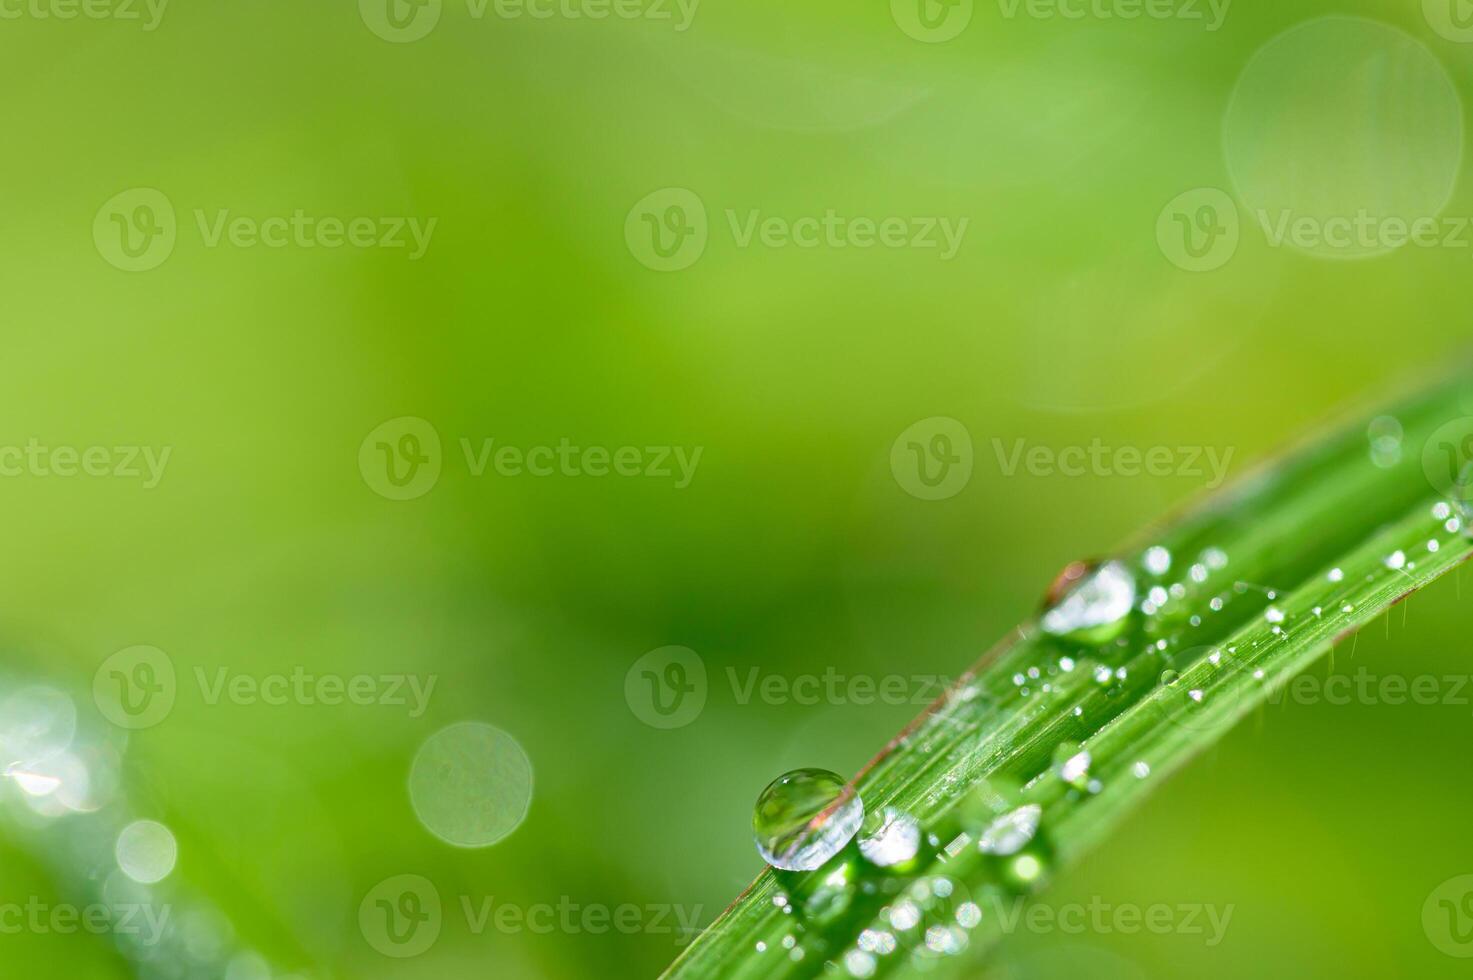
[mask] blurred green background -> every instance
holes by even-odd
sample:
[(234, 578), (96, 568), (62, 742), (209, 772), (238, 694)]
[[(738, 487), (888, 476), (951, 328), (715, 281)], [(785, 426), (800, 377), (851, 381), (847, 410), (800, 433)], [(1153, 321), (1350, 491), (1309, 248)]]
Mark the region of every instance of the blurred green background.
[[(0, 935), (7, 973), (63, 977), (220, 977), (236, 953), (235, 977), (378, 978), (653, 976), (684, 941), (667, 933), (474, 931), (458, 903), (676, 906), (708, 923), (761, 868), (748, 829), (753, 799), (770, 778), (800, 764), (853, 773), (919, 710), (913, 704), (741, 704), (726, 674), (955, 675), (1033, 610), (1065, 562), (1102, 552), (1204, 487), (1205, 476), (1004, 472), (997, 445), (1231, 448), (1234, 474), (1338, 408), (1438, 370), (1465, 342), (1473, 239), (1350, 260), (1271, 244), (1252, 208), (1473, 216), (1462, 158), (1473, 49), (1431, 1), (1233, 3), (1216, 31), (1199, 19), (1039, 16), (990, 0), (945, 44), (907, 35), (900, 5), (704, 0), (683, 32), (679, 18), (508, 17), (448, 0), (425, 37), (390, 41), (375, 3), (171, 3), (157, 22), (45, 16), (15, 5), (0, 26), (8, 152), (0, 157), (6, 382), (0, 389), (0, 446), (171, 446), (162, 480), (22, 474), (1, 478), (3, 684), (69, 691), (88, 730), (120, 748), (117, 792), (99, 813), (44, 816), (10, 779), (0, 789), (0, 903), (88, 904), (105, 893), (110, 846), (64, 845), (56, 827), (125, 814), (164, 822), (178, 839), (178, 864), (158, 893), (212, 921), (187, 956), (134, 954), (107, 937), (28, 929)], [(1062, 877), (1046, 901), (1234, 905), (1222, 943), (1190, 935), (1019, 935), (1003, 948), (996, 977), (1465, 976), (1422, 930), (1422, 904), (1441, 882), (1473, 871), (1470, 705), (1271, 706), (1159, 792), (1108, 851)], [(438, 729), (463, 719), (492, 723), (520, 742), (536, 775), (526, 821), (494, 847), (459, 850), (423, 827), (405, 789), (414, 752)], [(1458, 581), (1444, 580), (1335, 658), (1340, 673), (1473, 674)], [(193, 672), (437, 675), (428, 711), (366, 705), (206, 703)], [(428, 249), (209, 246), (194, 214), (436, 217)], [(459, 440), (517, 446), (702, 446), (694, 479), (471, 475)], [(741, 246), (728, 217), (825, 215), (968, 219), (954, 259), (930, 249)], [(106, 657), (140, 643), (165, 651), (180, 675), (176, 705), (161, 723), (125, 736), (97, 717), (92, 678)], [(409, 873), (431, 881), (447, 908), (438, 941), (415, 958), (384, 957), (360, 931), (359, 902), (382, 880)], [(942, 415), (962, 422), (976, 447), (971, 482), (944, 501), (909, 495), (889, 468), (892, 442), (913, 423)], [(697, 651), (710, 679), (704, 711), (679, 729), (648, 726), (626, 697), (625, 676), (644, 653), (673, 644)], [(440, 479), (416, 500), (387, 500), (359, 466), (360, 444), (385, 419), (425, 419), (442, 440)], [(1220, 268), (1187, 272), (1156, 234), (1168, 202), (1195, 188), (1221, 188), (1237, 201), (1240, 244)], [(708, 212), (705, 253), (679, 272), (650, 269), (624, 235), (637, 203), (664, 187), (689, 189)], [(156, 188), (178, 218), (174, 251), (146, 272), (117, 269), (92, 231), (106, 203), (129, 188)], [(1304, 21), (1349, 13), (1386, 27), (1331, 22), (1284, 35)]]

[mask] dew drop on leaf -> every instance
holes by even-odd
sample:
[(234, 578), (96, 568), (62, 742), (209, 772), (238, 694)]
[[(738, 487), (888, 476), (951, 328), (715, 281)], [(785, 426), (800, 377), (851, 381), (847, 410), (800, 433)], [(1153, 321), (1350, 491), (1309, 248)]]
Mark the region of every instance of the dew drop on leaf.
[(1042, 625), (1045, 632), (1061, 638), (1089, 644), (1105, 643), (1119, 635), (1127, 624), (1136, 596), (1136, 581), (1128, 568), (1120, 561), (1111, 561), (1103, 564), (1075, 582), (1071, 588), (1056, 599), (1043, 614)]
[(772, 866), (786, 871), (809, 871), (823, 866), (854, 838), (863, 820), (863, 802), (839, 775), (823, 769), (799, 769), (784, 774), (767, 786), (759, 796), (754, 809), (752, 824), (755, 843), (763, 859)]

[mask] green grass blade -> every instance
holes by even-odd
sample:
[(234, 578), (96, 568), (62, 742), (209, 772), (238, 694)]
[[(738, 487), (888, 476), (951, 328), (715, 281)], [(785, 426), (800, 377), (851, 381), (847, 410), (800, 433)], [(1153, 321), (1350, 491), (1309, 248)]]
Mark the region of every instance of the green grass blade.
[[(766, 871), (672, 966), (666, 976), (682, 978), (944, 974), (981, 961), (1002, 933), (981, 897), (1017, 896), (1037, 890), (1053, 870), (1070, 865), (1102, 841), (1161, 780), (1202, 751), (1342, 638), (1473, 554), (1466, 500), (1473, 385), (1463, 376), (1386, 408), (1368, 440), (1369, 414), (1322, 434), (1111, 556), (1129, 567), (1137, 582), (1134, 610), (1119, 635), (1085, 644), (1049, 635), (1036, 618), (1023, 624), (877, 756), (854, 781), (868, 811), (895, 806), (919, 819), (936, 844), (902, 875), (861, 874), (853, 845), (827, 866), (803, 878)], [(999, 800), (1039, 815), (1037, 836), (1014, 857), (982, 853), (977, 839), (997, 811), (978, 807)], [(795, 908), (809, 891), (826, 889), (843, 899), (838, 913), (806, 918)], [(1168, 570), (1156, 572), (1162, 553), (1171, 556)]]

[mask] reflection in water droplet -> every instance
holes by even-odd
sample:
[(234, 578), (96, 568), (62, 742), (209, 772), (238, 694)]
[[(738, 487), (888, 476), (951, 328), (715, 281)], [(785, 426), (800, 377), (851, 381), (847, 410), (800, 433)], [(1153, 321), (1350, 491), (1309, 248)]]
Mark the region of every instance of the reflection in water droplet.
[(1368, 425), (1367, 436), (1370, 446), (1370, 456), (1373, 464), (1380, 468), (1387, 469), (1392, 468), (1401, 461), (1402, 453), (1403, 427), (1397, 419), (1391, 416), (1379, 416)]
[(773, 867), (789, 871), (809, 871), (823, 866), (853, 839), (863, 819), (863, 803), (841, 777), (829, 771), (820, 769), (798, 769), (780, 776), (764, 789), (756, 802), (752, 822), (753, 834), (759, 853)]
[(1166, 548), (1159, 546), (1154, 546), (1147, 549), (1143, 559), (1143, 564), (1147, 571), (1156, 576), (1164, 575), (1169, 571), (1171, 564), (1171, 554)]
[(0, 702), (0, 764), (17, 764), (28, 769), (66, 750), (71, 744), (75, 735), (77, 719), (75, 707), (70, 697), (61, 691), (46, 686), (32, 686), (16, 691)]
[(868, 861), (880, 867), (890, 867), (903, 864), (914, 859), (918, 855), (922, 835), (919, 823), (913, 816), (891, 807), (886, 807), (882, 812), (872, 815), (859, 842), (860, 851)]
[(60, 786), (62, 781), (60, 777), (37, 772), (33, 772), (23, 769), (17, 764), (13, 764), (4, 771), (4, 777), (12, 779), (22, 791), (33, 797), (45, 796), (53, 792)]
[(864, 980), (874, 975), (876, 967), (876, 962), (873, 955), (862, 950), (849, 950), (844, 957), (845, 967), (851, 976)]
[(979, 847), (983, 852), (1001, 856), (1016, 854), (1031, 841), (1037, 833), (1043, 810), (1038, 804), (1028, 804), (997, 818), (984, 831), (979, 841)]
[(436, 836), (452, 845), (471, 848), (490, 846), (515, 831), (526, 816), (532, 798), (533, 776), (531, 762), (513, 736), (491, 725), (477, 722), (460, 722), (431, 735), (419, 749), (412, 765), (408, 784), (411, 803), (422, 824)]
[(138, 820), (125, 827), (118, 835), (115, 847), (115, 855), (119, 868), (132, 880), (141, 884), (153, 884), (167, 877), (174, 869), (177, 858), (177, 844), (171, 831), (163, 824), (150, 820)]
[(1114, 638), (1121, 632), (1128, 621), (1136, 596), (1135, 579), (1126, 566), (1117, 560), (1102, 565), (1080, 581), (1058, 602), (1045, 612), (1042, 619), (1043, 629), (1052, 635), (1085, 643), (1102, 643)]

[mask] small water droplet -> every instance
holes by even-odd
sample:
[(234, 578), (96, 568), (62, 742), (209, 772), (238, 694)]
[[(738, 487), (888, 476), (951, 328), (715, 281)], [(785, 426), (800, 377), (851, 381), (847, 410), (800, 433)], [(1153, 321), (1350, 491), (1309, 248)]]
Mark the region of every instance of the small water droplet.
[(1145, 779), (1150, 775), (1151, 769), (1148, 763), (1144, 761), (1136, 761), (1132, 767), (1132, 774), (1139, 779)]
[(1337, 583), (1342, 581), (1344, 577), (1344, 571), (1337, 567), (1332, 569), (1328, 572), (1327, 577), (1330, 582)]
[(1169, 571), (1171, 564), (1171, 554), (1167, 549), (1161, 546), (1154, 546), (1147, 549), (1143, 558), (1143, 564), (1147, 571), (1153, 575), (1160, 576), (1164, 575)]
[(1279, 624), (1284, 622), (1285, 618), (1285, 614), (1278, 608), (1274, 606), (1270, 606), (1266, 610), (1264, 615), (1266, 620), (1272, 624)]
[(984, 831), (979, 841), (979, 847), (983, 852), (1001, 856), (1016, 854), (1036, 836), (1042, 815), (1042, 808), (1036, 804), (1028, 804), (997, 818)]
[(863, 803), (838, 774), (823, 769), (798, 769), (785, 774), (768, 785), (758, 797), (752, 820), (754, 838), (759, 852), (770, 865), (788, 871), (810, 871), (823, 866), (850, 842), (858, 831), (863, 818)]
[(886, 807), (880, 812), (870, 816), (859, 842), (860, 851), (867, 860), (880, 867), (893, 867), (912, 861), (917, 855), (920, 849), (922, 834), (919, 822), (911, 815), (892, 807)]
[(907, 899), (898, 903), (890, 910), (889, 919), (891, 926), (897, 930), (903, 932), (912, 929), (919, 923), (921, 916), (921, 909), (913, 902)]
[(1042, 628), (1051, 635), (1088, 644), (1103, 643), (1115, 638), (1125, 627), (1135, 602), (1136, 590), (1134, 577), (1122, 562), (1110, 561), (1100, 566), (1078, 582), (1046, 611), (1042, 618)]
[(1074, 743), (1065, 742), (1055, 750), (1055, 759), (1060, 777), (1067, 783), (1080, 787), (1086, 782), (1092, 762), (1091, 754)]
[(1397, 550), (1383, 559), (1383, 563), (1388, 568), (1394, 570), (1399, 570), (1405, 567), (1407, 563), (1407, 559), (1403, 550)]
[(1402, 454), (1402, 441), (1404, 433), (1401, 423), (1393, 416), (1382, 416), (1373, 420), (1368, 427), (1367, 435), (1370, 443), (1370, 455), (1373, 463), (1380, 468), (1390, 468), (1400, 462)]
[(846, 969), (850, 975), (861, 980), (872, 977), (876, 969), (876, 962), (874, 956), (867, 951), (857, 950), (850, 950), (845, 954), (844, 961)]

